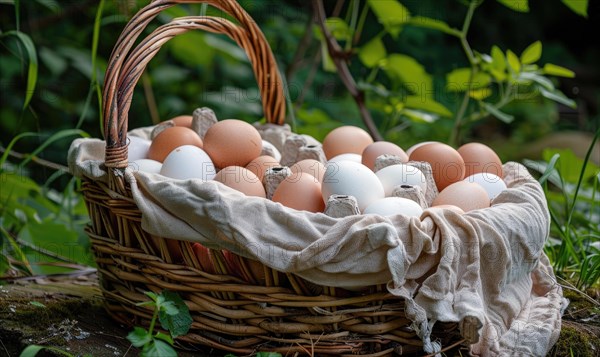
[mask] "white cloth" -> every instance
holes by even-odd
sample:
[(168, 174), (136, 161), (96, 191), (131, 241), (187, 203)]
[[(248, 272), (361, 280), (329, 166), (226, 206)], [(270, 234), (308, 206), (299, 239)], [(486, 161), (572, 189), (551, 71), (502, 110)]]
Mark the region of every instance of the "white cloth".
[[(437, 351), (440, 346), (430, 340), (430, 330), (435, 321), (462, 321), (466, 316), (480, 323), (473, 331), (480, 338), (471, 346), (472, 354), (486, 356), (511, 354), (543, 356), (557, 340), (560, 331), (562, 291), (554, 281), (554, 275), (542, 248), (548, 236), (550, 219), (543, 191), (537, 182), (522, 165), (513, 162), (503, 165), (508, 188), (495, 198), (491, 207), (461, 215), (449, 210), (426, 210), (422, 217), (357, 215), (341, 218), (332, 218), (320, 213), (293, 210), (266, 199), (246, 196), (217, 182), (194, 180), (173, 180), (160, 175), (126, 170), (125, 177), (131, 186), (133, 197), (142, 214), (142, 227), (149, 233), (163, 237), (199, 242), (210, 248), (226, 249), (240, 255), (254, 259), (282, 272), (291, 272), (320, 285), (350, 287), (387, 283), (389, 292), (407, 299), (406, 315), (413, 321), (413, 326), (424, 342), (424, 350), (429, 353)], [(73, 174), (97, 180), (106, 180), (106, 173), (103, 169), (104, 142), (96, 139), (76, 139), (69, 150), (69, 165)], [(130, 135), (145, 137), (149, 132), (148, 128), (134, 130)]]

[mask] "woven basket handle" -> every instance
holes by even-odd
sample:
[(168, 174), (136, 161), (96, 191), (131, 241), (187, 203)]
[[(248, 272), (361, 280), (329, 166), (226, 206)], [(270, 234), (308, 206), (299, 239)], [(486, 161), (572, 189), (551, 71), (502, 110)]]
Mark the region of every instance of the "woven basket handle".
[[(285, 113), (285, 105), (282, 82), (278, 69), (269, 45), (260, 29), (247, 13), (233, 0), (155, 0), (139, 11), (127, 24), (116, 43), (110, 58), (106, 74), (103, 95), (103, 107), (106, 147), (105, 166), (116, 168), (127, 168), (127, 145), (128, 113), (135, 86), (147, 65), (164, 43), (176, 36), (193, 29), (198, 29), (214, 33), (225, 34), (231, 38), (244, 49), (252, 65), (260, 91), (265, 116), (268, 123), (283, 124)], [(149, 35), (132, 50), (136, 40), (147, 24), (162, 11), (170, 7), (182, 3), (207, 3), (232, 16), (240, 25), (236, 25), (221, 17), (197, 16), (179, 18), (159, 27)]]

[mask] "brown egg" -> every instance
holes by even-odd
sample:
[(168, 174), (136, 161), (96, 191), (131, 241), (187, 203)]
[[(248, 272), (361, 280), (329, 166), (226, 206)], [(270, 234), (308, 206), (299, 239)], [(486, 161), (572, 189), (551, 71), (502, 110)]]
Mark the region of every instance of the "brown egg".
[(430, 143), (419, 147), (413, 151), (409, 157), (409, 161), (422, 161), (427, 162), (431, 165), (434, 179), (438, 190), (441, 191), (451, 184), (463, 180), (465, 173), (465, 165), (463, 159), (455, 149), (448, 145), (440, 143)]
[(201, 243), (193, 243), (192, 248), (197, 257), (202, 270), (208, 273), (212, 274), (216, 274), (216, 271), (214, 267), (214, 263), (212, 259), (208, 248), (204, 247)]
[(205, 150), (218, 168), (223, 168), (229, 166), (240, 166), (244, 167), (252, 160), (260, 156), (262, 149), (262, 140), (258, 131), (250, 124), (240, 120), (232, 119), (227, 119), (216, 123), (208, 129), (204, 138), (205, 146)]
[(406, 150), (406, 154), (410, 157), (413, 151), (422, 146), (433, 143), (440, 143), (436, 141), (426, 141), (424, 142), (417, 143), (410, 147)]
[(176, 126), (180, 126), (184, 127), (191, 128), (193, 117), (190, 115), (180, 115), (182, 116), (177, 116), (170, 119), (175, 125)]
[(362, 154), (363, 150), (369, 145), (373, 143), (373, 140), (369, 134), (364, 130), (358, 127), (352, 126), (343, 126), (335, 129), (328, 133), (324, 140), (322, 145), (325, 155), (328, 160), (340, 154), (349, 153)]
[(203, 149), (203, 143), (201, 138), (191, 129), (184, 127), (175, 126), (175, 127), (166, 128), (153, 139), (148, 152), (148, 158), (162, 163), (171, 151), (183, 145), (192, 145)]
[(221, 170), (215, 175), (214, 180), (222, 183), (234, 189), (243, 193), (248, 196), (266, 197), (265, 190), (260, 179), (251, 171), (245, 168), (237, 166), (228, 166)]
[(404, 150), (397, 145), (393, 143), (385, 141), (379, 141), (371, 144), (366, 147), (362, 153), (362, 164), (366, 166), (372, 170), (374, 169), (376, 159), (380, 156), (385, 154), (398, 156), (403, 163), (408, 162), (408, 155), (404, 151)]
[(326, 168), (322, 163), (316, 160), (312, 159), (306, 159), (298, 162), (291, 166), (290, 169), (293, 174), (305, 173), (311, 175), (316, 178), (320, 182), (322, 182), (324, 174), (325, 174)]
[(503, 176), (502, 162), (496, 153), (489, 147), (483, 144), (474, 142), (465, 144), (457, 150), (465, 162), (465, 178), (477, 173), (486, 173), (493, 174), (502, 178)]
[(263, 155), (258, 157), (253, 160), (246, 166), (246, 170), (247, 169), (254, 173), (259, 179), (262, 182), (266, 170), (272, 167), (280, 166), (280, 163), (276, 159), (272, 157), (267, 155)]
[(298, 210), (303, 210), (313, 212), (323, 212), (325, 208), (325, 204), (322, 197), (320, 182), (316, 178), (311, 175), (303, 173), (298, 175), (291, 175), (281, 182), (274, 192), (272, 199), (274, 202), (278, 202), (288, 207)]
[(433, 202), (432, 206), (450, 205), (457, 206), (465, 212), (478, 209), (486, 208), (490, 206), (490, 200), (488, 194), (480, 185), (468, 182), (463, 181), (457, 182), (450, 185), (440, 192)]

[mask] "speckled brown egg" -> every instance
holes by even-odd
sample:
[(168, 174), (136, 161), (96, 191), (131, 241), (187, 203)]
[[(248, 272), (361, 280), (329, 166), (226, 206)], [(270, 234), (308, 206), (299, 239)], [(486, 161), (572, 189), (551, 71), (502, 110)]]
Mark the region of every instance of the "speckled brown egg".
[(162, 163), (171, 151), (183, 145), (192, 145), (203, 149), (203, 140), (192, 130), (185, 127), (176, 126), (174, 127), (166, 128), (153, 139), (146, 158), (158, 161)]
[(404, 151), (404, 150), (397, 145), (393, 143), (385, 141), (379, 141), (373, 143), (369, 145), (363, 150), (362, 155), (362, 164), (373, 170), (375, 165), (375, 162), (378, 157), (382, 155), (393, 155), (399, 157), (402, 162), (405, 163), (409, 160), (408, 155)]
[(474, 174), (483, 173), (492, 174), (503, 178), (502, 162), (496, 153), (489, 147), (480, 143), (473, 142), (465, 144), (458, 148), (458, 151), (465, 163), (465, 177), (468, 177)]
[(455, 149), (448, 145), (440, 143), (431, 143), (421, 146), (414, 150), (409, 157), (409, 161), (419, 161), (428, 162), (431, 166), (434, 179), (439, 192), (448, 186), (463, 179), (465, 174), (465, 166), (463, 158)]
[(352, 126), (343, 126), (335, 129), (328, 133), (323, 142), (322, 147), (326, 157), (328, 160), (338, 155), (347, 153), (362, 154), (363, 150), (369, 145), (373, 143), (373, 140), (369, 134), (364, 130), (358, 127)]
[(237, 166), (228, 166), (219, 171), (215, 176), (214, 180), (222, 183), (248, 196), (266, 197), (266, 192), (260, 179), (251, 171), (243, 167)]
[(258, 131), (250, 124), (240, 120), (232, 119), (227, 119), (216, 123), (208, 129), (204, 138), (205, 150), (218, 168), (223, 168), (229, 166), (239, 166), (244, 167), (254, 159), (261, 155), (262, 147), (262, 139)]
[(490, 206), (490, 200), (486, 191), (479, 185), (472, 183), (462, 181), (451, 184), (438, 194), (438, 196), (433, 201), (432, 206), (450, 205), (457, 206), (465, 212), (473, 210), (486, 208)]

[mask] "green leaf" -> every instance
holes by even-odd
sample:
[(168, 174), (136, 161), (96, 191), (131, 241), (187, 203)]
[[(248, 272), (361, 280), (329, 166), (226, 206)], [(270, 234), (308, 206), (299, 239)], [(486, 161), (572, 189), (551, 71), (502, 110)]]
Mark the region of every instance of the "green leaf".
[(431, 123), (435, 122), (438, 118), (438, 116), (433, 114), (428, 113), (418, 110), (407, 109), (405, 108), (400, 112), (412, 121), (414, 122), (427, 123)]
[(146, 291), (144, 294), (150, 298), (153, 302), (156, 302), (158, 298), (158, 295), (155, 293), (150, 291)]
[[(547, 161), (550, 161), (556, 155), (560, 155), (560, 160), (557, 165), (557, 169), (564, 180), (575, 185), (578, 181), (584, 165), (584, 160), (575, 155), (571, 149), (558, 149), (548, 148), (542, 151), (542, 158)], [(592, 162), (588, 160), (583, 176), (583, 182), (586, 182), (596, 175), (600, 172), (600, 168)]]
[(531, 72), (523, 72), (519, 74), (518, 79), (520, 81), (527, 82), (532, 81), (537, 83), (545, 88), (550, 91), (553, 91), (555, 87), (551, 81), (545, 77), (535, 73)]
[(15, 241), (10, 233), (2, 226), (0, 226), (0, 237), (3, 237), (8, 240), (9, 243), (17, 260), (22, 263), (26, 270), (29, 275), (33, 275), (33, 271), (29, 261), (27, 257), (23, 252), (20, 245)]
[(491, 78), (489, 74), (482, 72), (477, 72), (470, 82), (471, 78), (471, 68), (458, 68), (447, 74), (446, 81), (446, 90), (452, 92), (459, 92), (466, 91), (468, 88), (470, 83), (472, 89), (483, 88), (488, 86), (491, 82)]
[(560, 103), (572, 108), (576, 108), (576, 104), (575, 101), (565, 96), (560, 90), (556, 89), (554, 91), (550, 91), (540, 86), (539, 89), (541, 94), (545, 97), (556, 102)]
[(405, 55), (397, 54), (390, 54), (387, 58), (382, 66), (386, 73), (391, 79), (403, 82), (409, 91), (415, 94), (428, 93), (432, 90), (432, 77), (426, 72), (424, 67), (413, 58)]
[(351, 31), (347, 23), (343, 19), (336, 17), (330, 17), (326, 19), (325, 24), (332, 35), (336, 40), (345, 40), (348, 38)]
[(321, 42), (321, 54), (323, 66), (323, 68), (325, 71), (334, 73), (337, 72), (337, 68), (330, 55), (328, 51), (328, 48), (325, 40), (323, 39)]
[(406, 23), (406, 25), (410, 25), (419, 27), (432, 29), (440, 31), (450, 35), (456, 36), (460, 36), (460, 32), (458, 29), (452, 28), (446, 23), (440, 20), (426, 17), (418, 16), (410, 18)]
[(469, 91), (469, 97), (470, 97), (477, 100), (482, 100), (489, 97), (492, 93), (492, 89), (488, 87), (483, 88), (475, 89)]
[(30, 301), (29, 304), (37, 307), (40, 308), (46, 308), (46, 305), (43, 304), (37, 301)]
[(167, 301), (160, 305), (161, 312), (162, 311), (168, 315), (177, 315), (179, 312), (178, 308), (175, 305), (172, 301)]
[(542, 45), (541, 41), (538, 40), (526, 48), (521, 55), (520, 59), (522, 64), (531, 64), (536, 62), (540, 59), (542, 52)]
[(193, 321), (190, 314), (187, 306), (178, 294), (167, 290), (165, 290), (159, 295), (164, 297), (166, 303), (172, 303), (178, 311), (178, 314), (171, 315), (165, 310), (161, 309), (159, 313), (159, 320), (163, 328), (168, 330), (174, 338), (178, 336), (185, 335), (189, 330)]
[(174, 344), (174, 342), (173, 338), (169, 335), (165, 334), (161, 332), (157, 332), (155, 336), (156, 339), (159, 339), (164, 341), (172, 345)]
[(588, 0), (562, 0), (563, 3), (567, 6), (574, 12), (579, 15), (587, 18), (588, 16), (588, 11), (587, 13), (588, 5)]
[(21, 43), (25, 48), (27, 54), (28, 60), (28, 70), (27, 83), (24, 103), (23, 105), (23, 109), (27, 108), (33, 96), (35, 89), (37, 81), (38, 69), (38, 61), (36, 49), (34, 44), (30, 37), (26, 34), (22, 32), (18, 31), (8, 31), (0, 34), (0, 38), (10, 36), (15, 36)]
[(571, 78), (575, 78), (575, 73), (572, 71), (566, 68), (556, 65), (549, 63), (548, 63), (544, 65), (543, 70), (544, 74), (563, 77)]
[(492, 105), (486, 102), (481, 102), (484, 108), (492, 115), (502, 121), (506, 123), (510, 123), (514, 120), (514, 116), (511, 115), (503, 112), (498, 109)]
[(160, 340), (156, 339), (150, 343), (145, 345), (140, 354), (141, 357), (177, 357), (177, 352), (168, 344)]
[(44, 6), (48, 9), (54, 13), (56, 13), (60, 11), (62, 9), (56, 0), (36, 0), (38, 3)]
[(418, 96), (407, 96), (405, 100), (405, 106), (409, 108), (422, 110), (436, 114), (446, 117), (452, 117), (453, 113), (449, 110), (442, 104), (438, 102), (431, 98), (424, 97)]
[(20, 357), (33, 357), (37, 355), (44, 347), (45, 346), (33, 345), (29, 345), (21, 352)]
[(260, 352), (256, 353), (255, 357), (282, 357), (281, 353), (273, 352)]
[(521, 70), (521, 64), (518, 57), (515, 53), (510, 50), (508, 50), (506, 54), (507, 59), (509, 66), (513, 73), (518, 74)]
[(529, 9), (528, 0), (496, 0), (499, 2), (509, 8), (515, 11), (520, 12), (529, 12)]
[(127, 339), (131, 342), (133, 346), (139, 348), (143, 346), (144, 346), (152, 341), (152, 337), (148, 332), (148, 331), (140, 327), (134, 327), (134, 330), (132, 331), (127, 335)]
[(381, 60), (387, 56), (387, 52), (383, 43), (383, 42), (379, 36), (377, 36), (371, 40), (361, 47), (358, 53), (359, 58), (364, 65), (369, 68), (372, 68), (378, 65)]
[(501, 82), (506, 79), (506, 59), (502, 50), (498, 47), (494, 45), (491, 50), (492, 64), (490, 72), (496, 80)]
[(50, 145), (55, 142), (62, 139), (73, 136), (78, 136), (89, 139), (90, 135), (84, 131), (79, 129), (66, 129), (57, 132), (51, 136), (47, 139), (30, 154), (29, 154), (27, 158), (22, 161), (19, 165), (21, 167), (25, 166), (28, 162), (32, 160), (34, 157), (45, 149)]
[(551, 175), (555, 172), (555, 167), (557, 162), (560, 157), (560, 153), (555, 153), (549, 161), (548, 159), (548, 164), (542, 175), (539, 179), (538, 182), (542, 185), (546, 182)]
[(410, 18), (410, 13), (407, 8), (402, 5), (398, 0), (387, 0), (383, 1), (379, 0), (368, 0), (368, 3), (378, 20), (384, 27), (387, 32), (394, 38), (398, 36), (401, 30), (402, 25), (406, 23)]

